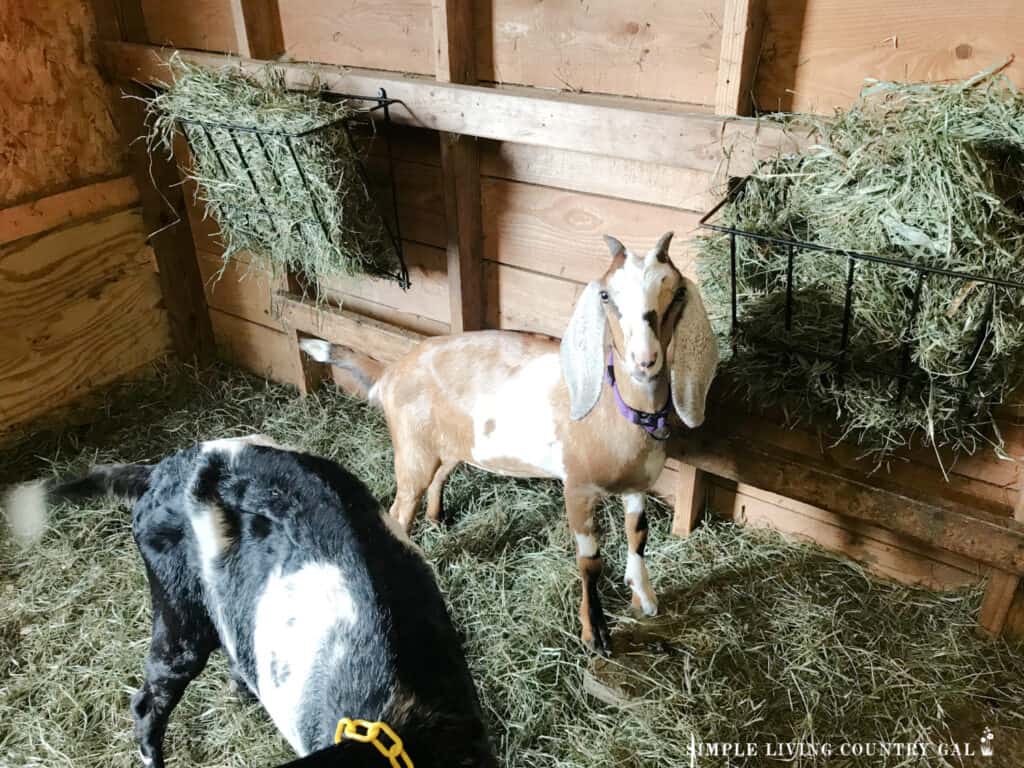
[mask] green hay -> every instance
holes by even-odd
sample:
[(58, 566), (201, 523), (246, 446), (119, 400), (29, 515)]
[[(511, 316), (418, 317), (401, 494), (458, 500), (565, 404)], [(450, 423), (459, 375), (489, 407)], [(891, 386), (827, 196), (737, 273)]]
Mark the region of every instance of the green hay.
[[(348, 103), (329, 102), (315, 94), (286, 90), (282, 71), (267, 68), (258, 79), (237, 68), (211, 69), (189, 65), (177, 57), (171, 62), (175, 81), (147, 103), (151, 123), (150, 150), (171, 153), (175, 134), (184, 127), (195, 162), (186, 172), (197, 184), (198, 195), (218, 224), (226, 247), (224, 259), (240, 251), (251, 251), (277, 267), (303, 273), (314, 285), (317, 278), (341, 274), (397, 275), (399, 268), (398, 258), (383, 219), (373, 199), (360, 164), (364, 152), (349, 139), (341, 123), (301, 138), (243, 132), (235, 133), (236, 146), (227, 130), (209, 124), (227, 124), (287, 134), (301, 133), (358, 114)], [(180, 122), (191, 120), (208, 124), (206, 129)]]
[[(668, 510), (654, 509), (648, 557), (662, 612), (657, 619), (637, 621), (628, 610), (629, 592), (621, 583), (625, 554), (620, 505), (610, 502), (601, 508), (607, 576), (601, 586), (620, 652), (607, 669), (634, 697), (624, 709), (600, 703), (581, 690), (588, 659), (577, 639), (578, 580), (557, 483), (517, 481), (461, 469), (446, 487), (446, 506), (457, 522), (441, 531), (422, 523), (413, 534), (436, 568), (480, 690), (502, 764), (513, 768), (646, 768), (689, 765), (689, 739), (721, 741), (857, 740), (976, 739), (985, 725), (996, 729), (996, 758), (983, 765), (1011, 767), (1024, 742), (1024, 647), (976, 638), (977, 589), (941, 594), (883, 583), (811, 546), (789, 543), (774, 534), (719, 524), (704, 527), (687, 539), (670, 538)], [(128, 511), (107, 502), (62, 508), (40, 546), (25, 553), (0, 540), (0, 765), (126, 768), (138, 764), (130, 734), (129, 696), (138, 684), (150, 626), (144, 575), (130, 535)], [(197, 374), (170, 370), (141, 383), (114, 387), (100, 422), (53, 433), (39, 432), (0, 456), (0, 483), (104, 461), (151, 460), (199, 439), (264, 431), (279, 439), (335, 458), (360, 475), (386, 504), (394, 493), (390, 446), (380, 413), (333, 390), (301, 401), (287, 390), (226, 369)], [(236, 767), (270, 766), (289, 757), (287, 747), (257, 705), (242, 705), (227, 692), (225, 664), (219, 656), (186, 694), (167, 735), (173, 764)], [(794, 760), (794, 766), (877, 766), (878, 759)], [(700, 767), (725, 766), (722, 758), (703, 758)], [(938, 765), (920, 758), (888, 765)], [(756, 759), (730, 761), (731, 766), (765, 765)]]
[[(1018, 291), (935, 277), (925, 280), (917, 322), (908, 333), (907, 320), (917, 274), (908, 270), (859, 262), (855, 278), (850, 360), (852, 369), (841, 382), (833, 365), (764, 344), (763, 339), (786, 339), (805, 347), (833, 352), (839, 349), (847, 266), (845, 257), (800, 251), (794, 265), (793, 333), (786, 333), (783, 318), (786, 278), (786, 251), (780, 247), (739, 239), (738, 284), (741, 332), (735, 357), (727, 352), (724, 368), (740, 391), (759, 407), (782, 405), (792, 418), (838, 423), (838, 438), (855, 440), (879, 461), (915, 441), (968, 454), (1001, 440), (993, 430), (992, 407), (1005, 399), (1024, 374), (1024, 296)], [(1024, 98), (1008, 81), (989, 72), (960, 84), (927, 86), (879, 82), (867, 88), (850, 110), (826, 119), (800, 115), (790, 121), (794, 130), (808, 131), (815, 143), (804, 154), (771, 159), (758, 165), (742, 195), (724, 210), (724, 222), (745, 230), (907, 260), (918, 264), (1015, 281), (1024, 280)], [(730, 311), (728, 237), (716, 236), (700, 239), (702, 288), (724, 339)], [(907, 371), (918, 379), (898, 405), (896, 381), (857, 371), (866, 362), (898, 371), (900, 346), (909, 338), (914, 350)], [(990, 333), (976, 358), (970, 355), (989, 302), (995, 300)], [(971, 394), (962, 400), (956, 388), (967, 388)]]

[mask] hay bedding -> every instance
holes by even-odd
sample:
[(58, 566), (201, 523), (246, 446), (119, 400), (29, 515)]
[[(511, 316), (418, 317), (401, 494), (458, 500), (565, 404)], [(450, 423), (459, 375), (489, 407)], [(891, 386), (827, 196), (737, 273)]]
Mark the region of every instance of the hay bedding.
[[(634, 696), (625, 710), (599, 703), (581, 691), (587, 660), (576, 638), (577, 579), (556, 483), (509, 480), (462, 470), (450, 480), (445, 501), (457, 520), (449, 531), (420, 527), (415, 535), (435, 565), (466, 646), (504, 766), (686, 767), (690, 740), (787, 741), (794, 738), (907, 740), (949, 732), (975, 742), (984, 724), (995, 727), (997, 752), (1010, 767), (1024, 748), (1024, 647), (978, 641), (973, 633), (978, 591), (937, 594), (876, 581), (854, 565), (764, 532), (712, 524), (685, 540), (670, 538), (668, 513), (653, 515), (649, 561), (664, 611), (655, 621), (637, 622), (626, 613), (628, 591), (621, 583), (625, 545), (617, 503), (602, 508), (608, 575), (601, 588), (618, 628), (619, 656), (602, 674)], [(0, 766), (135, 767), (128, 699), (138, 683), (149, 631), (146, 586), (124, 509), (107, 504), (64, 508), (39, 548), (24, 554), (0, 539)], [(393, 493), (390, 447), (379, 413), (334, 391), (301, 401), (287, 390), (226, 369), (206, 373), (164, 369), (145, 382), (113, 388), (97, 423), (38, 434), (0, 456), (0, 484), (54, 469), (79, 469), (94, 461), (152, 460), (199, 439), (263, 430), (280, 440), (340, 459), (357, 472), (386, 503)], [(219, 655), (184, 697), (167, 735), (174, 765), (269, 766), (288, 757), (287, 747), (257, 706), (240, 704), (227, 690), (225, 665)], [(792, 765), (862, 766), (880, 763), (865, 759), (798, 760)], [(725, 765), (721, 759), (701, 759), (699, 766)], [(889, 765), (936, 765), (919, 759)]]
[[(741, 325), (736, 355), (725, 352), (727, 375), (753, 404), (784, 407), (792, 421), (807, 419), (832, 427), (835, 438), (855, 440), (879, 463), (918, 441), (959, 455), (1001, 443), (990, 408), (1007, 397), (1024, 375), (1024, 293), (932, 276), (923, 283), (918, 321), (909, 330), (907, 323), (917, 273), (905, 269), (858, 262), (855, 279), (850, 359), (853, 370), (841, 379), (831, 364), (782, 350), (764, 339), (786, 340), (806, 348), (833, 352), (839, 349), (845, 293), (847, 258), (824, 253), (798, 252), (794, 265), (794, 310), (792, 334), (784, 329), (786, 251), (781, 247), (739, 239), (738, 292)], [(872, 84), (850, 110), (831, 117), (798, 116), (786, 119), (793, 130), (809, 134), (813, 145), (804, 153), (761, 162), (737, 200), (725, 208), (724, 222), (745, 230), (905, 260), (912, 263), (1018, 282), (1024, 281), (1024, 97), (1004, 78), (987, 71), (972, 80), (951, 85)], [(728, 237), (716, 236), (700, 239), (702, 288), (724, 340), (730, 312)], [(917, 379), (900, 402), (894, 380), (864, 372), (866, 364), (898, 371), (901, 345), (907, 339), (914, 349), (907, 371)], [(995, 303), (990, 332), (980, 352), (972, 358), (972, 348), (991, 302)]]

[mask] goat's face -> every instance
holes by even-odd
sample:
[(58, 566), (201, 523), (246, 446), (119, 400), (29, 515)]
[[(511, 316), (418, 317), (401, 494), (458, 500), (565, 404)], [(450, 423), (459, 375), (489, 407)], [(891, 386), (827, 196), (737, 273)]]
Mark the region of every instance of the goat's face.
[(623, 365), (633, 378), (640, 383), (650, 382), (666, 370), (666, 348), (671, 339), (672, 331), (686, 297), (682, 276), (668, 258), (668, 246), (673, 233), (669, 232), (660, 238), (656, 246), (645, 254), (631, 252), (613, 237), (604, 237), (614, 258), (612, 264), (602, 278), (600, 295), (606, 315), (613, 346)]
[(647, 384), (668, 370), (672, 403), (683, 422), (691, 428), (703, 423), (705, 399), (718, 363), (718, 347), (697, 286), (679, 273), (668, 258), (668, 247), (673, 233), (668, 232), (660, 238), (654, 249), (642, 256), (629, 252), (617, 239), (605, 237), (614, 260), (602, 279), (589, 283), (580, 295), (561, 343), (561, 358), (563, 374), (569, 393), (571, 419), (583, 419), (598, 402), (603, 387), (603, 375), (609, 349), (613, 349), (634, 380)]

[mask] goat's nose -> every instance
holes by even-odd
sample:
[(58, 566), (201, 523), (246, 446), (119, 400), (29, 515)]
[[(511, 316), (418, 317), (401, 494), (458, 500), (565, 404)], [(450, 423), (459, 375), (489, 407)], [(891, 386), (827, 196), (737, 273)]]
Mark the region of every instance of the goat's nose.
[(657, 352), (655, 352), (647, 359), (640, 359), (634, 353), (633, 358), (634, 363), (642, 370), (648, 370), (652, 368), (656, 365), (658, 358)]

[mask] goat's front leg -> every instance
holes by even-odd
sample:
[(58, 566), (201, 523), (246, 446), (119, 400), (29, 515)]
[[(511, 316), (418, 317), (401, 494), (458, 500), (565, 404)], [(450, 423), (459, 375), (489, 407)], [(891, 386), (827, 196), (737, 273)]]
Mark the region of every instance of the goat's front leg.
[(565, 490), (565, 503), (569, 525), (575, 539), (577, 562), (582, 580), (582, 597), (580, 609), (581, 639), (591, 650), (606, 656), (611, 654), (611, 639), (598, 591), (598, 584), (603, 566), (598, 541), (594, 533), (593, 512), (597, 497), (594, 493), (567, 486)]
[(646, 616), (656, 616), (658, 609), (657, 600), (651, 586), (644, 556), (648, 533), (648, 524), (644, 508), (646, 494), (640, 493), (622, 495), (625, 517), (625, 528), (628, 544), (627, 564), (625, 574), (625, 582), (633, 591), (633, 606), (641, 609)]

